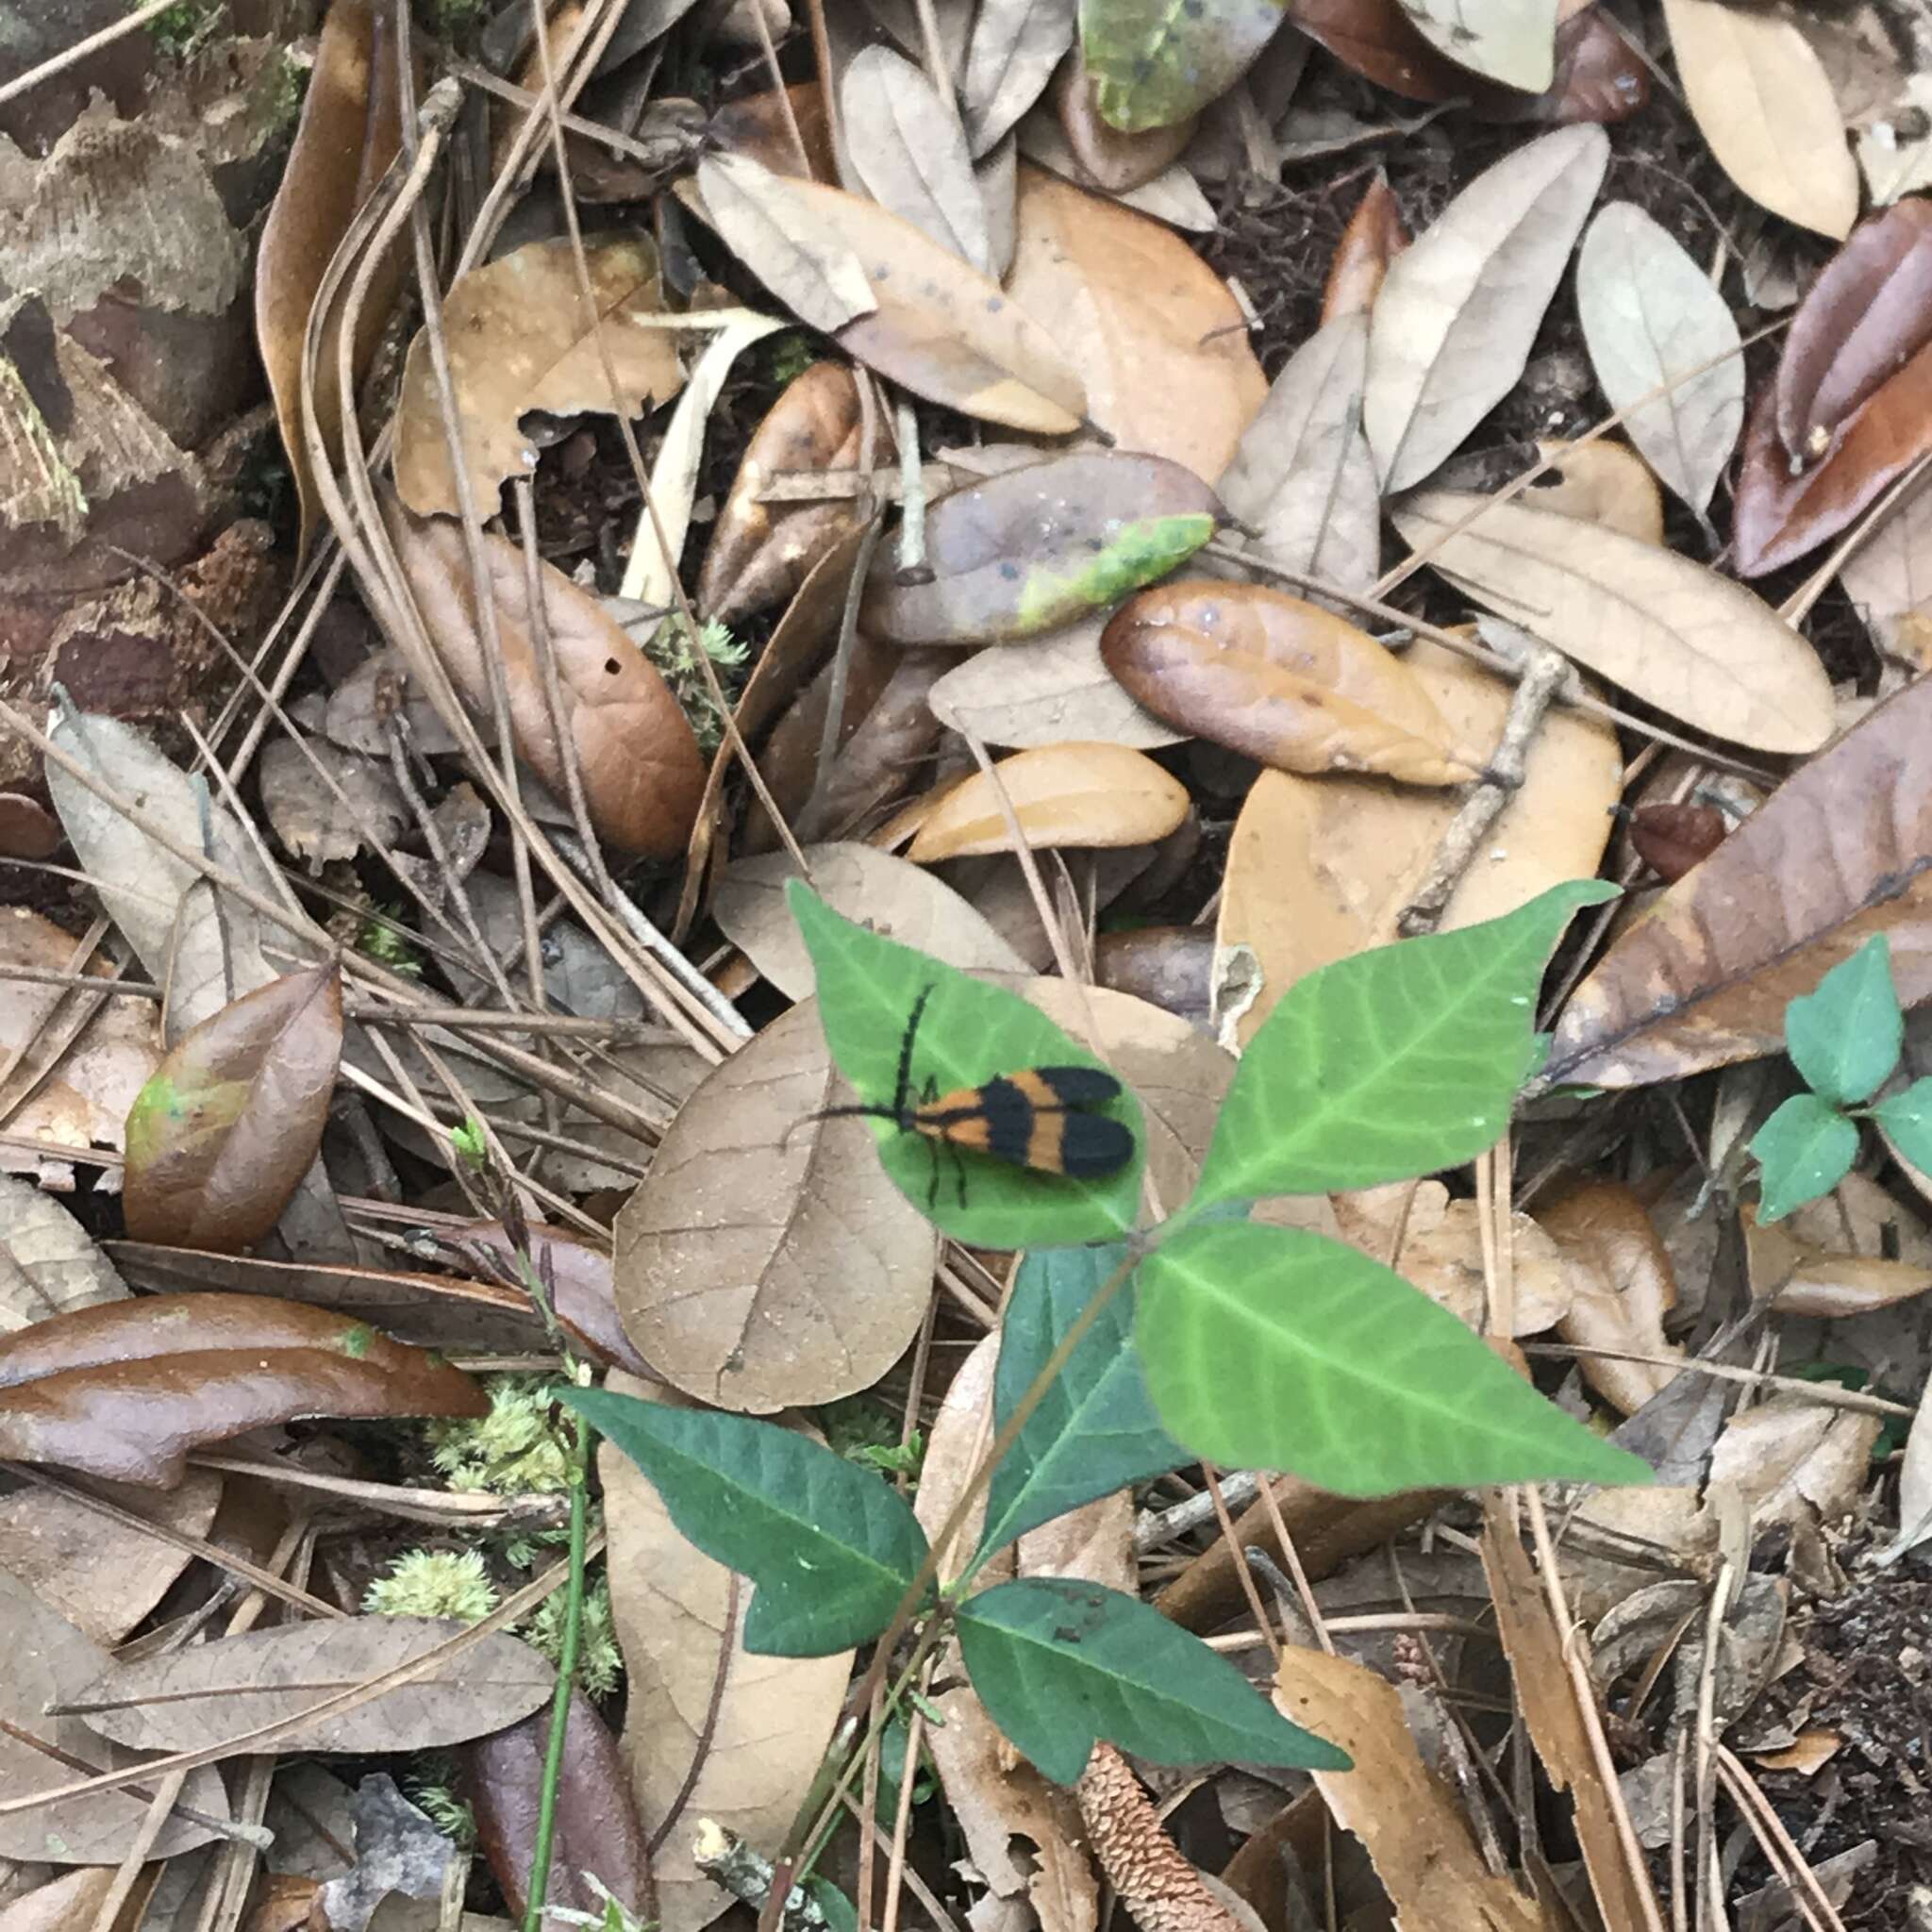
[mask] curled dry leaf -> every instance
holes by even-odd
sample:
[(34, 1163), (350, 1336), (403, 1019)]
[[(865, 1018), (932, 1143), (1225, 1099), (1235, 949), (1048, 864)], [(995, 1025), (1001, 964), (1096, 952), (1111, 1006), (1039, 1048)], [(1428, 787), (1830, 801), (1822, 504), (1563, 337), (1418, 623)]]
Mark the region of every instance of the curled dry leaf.
[(644, 1357), (677, 1389), (721, 1407), (764, 1414), (791, 1404), (827, 1402), (871, 1385), (909, 1343), (926, 1307), (935, 1249), (933, 1230), (886, 1179), (867, 1124), (853, 1118), (810, 1121), (812, 1112), (850, 1098), (832, 1070), (814, 1005), (803, 1001), (714, 1070), (684, 1105), (616, 1224), (616, 1295), (625, 1326)]
[[(586, 314), (575, 246), (569, 238), (530, 243), (465, 275), (448, 291), (444, 311), (451, 380), (474, 515), (485, 521), (496, 512), (501, 483), (534, 472), (538, 450), (519, 426), (522, 416), (536, 409), (563, 416), (588, 410), (637, 415), (675, 395), (683, 379), (673, 335), (659, 325), (665, 307), (656, 247), (646, 235), (595, 243), (583, 251), (595, 317)], [(394, 468), (397, 493), (418, 515), (459, 514), (460, 501), (449, 454), (441, 396), (425, 329), (411, 342), (400, 394)]]
[[(51, 1715), (48, 1708), (71, 1699), (109, 1663), (108, 1654), (5, 1571), (0, 1571), (0, 1624), (8, 1635), (0, 1658), (0, 1715), (8, 1721), (8, 1731), (0, 1733), (0, 1796), (9, 1803), (75, 1781), (75, 1772), (53, 1751), (98, 1767), (105, 1758), (117, 1767), (132, 1761), (129, 1754), (104, 1748), (100, 1736), (75, 1717)], [(141, 1839), (152, 1797), (152, 1786), (139, 1793), (127, 1789), (98, 1791), (0, 1816), (0, 1858), (61, 1865), (119, 1862)], [(230, 1812), (221, 1777), (211, 1765), (189, 1773), (180, 1802), (215, 1820), (226, 1820)], [(172, 1857), (215, 1838), (215, 1831), (177, 1811), (166, 1818), (148, 1853)], [(52, 1747), (45, 1752), (9, 1733), (16, 1727)]]
[(1172, 7), (1161, 0), (1079, 0), (1080, 44), (1093, 81), (1099, 112), (1112, 126), (1126, 132), (1166, 126), (1193, 115), (1228, 89), (1249, 66), (1287, 17), (1281, 0), (1225, 0), (1212, 8)]
[[(294, 858), (308, 861), (316, 871), (325, 863), (350, 858), (373, 841), (388, 845), (410, 820), (408, 809), (388, 765), (320, 740), (305, 744), (280, 738), (264, 748), (258, 761), (262, 808), (280, 841)], [(324, 771), (333, 779), (341, 794), (323, 778)]]
[(1324, 327), (1342, 316), (1371, 313), (1391, 261), (1408, 245), (1409, 238), (1397, 199), (1379, 168), (1350, 219), (1336, 248), (1324, 291), (1321, 322)]
[[(1503, 503), (1458, 491), (1419, 492), (1391, 512), (1398, 528), (1414, 548), (1427, 547), (1431, 568), (1489, 608), (1676, 719), (1718, 737), (1774, 752), (1805, 753), (1824, 744), (1836, 724), (1829, 679), (1810, 644), (1767, 605), (1741, 586), (1672, 551), (1530, 506), (1521, 498)], [(1448, 534), (1480, 512), (1469, 528)]]
[(1469, 76), (1435, 50), (1422, 36), (1398, 0), (1293, 0), (1287, 11), (1296, 26), (1347, 67), (1392, 92), (1411, 99), (1433, 102), (1457, 97), (1469, 90)]
[(1858, 170), (1847, 145), (1842, 119), (1824, 68), (1798, 28), (1780, 15), (1734, 8), (1716, 0), (1663, 0), (1663, 10), (1687, 103), (1716, 160), (1740, 191), (1774, 214), (1834, 239), (1843, 239), (1857, 218), (1860, 195)]
[[(1492, 122), (1566, 125), (1578, 122), (1616, 123), (1638, 113), (1650, 102), (1651, 70), (1613, 22), (1595, 5), (1562, 19), (1555, 42), (1555, 72), (1550, 85), (1541, 94), (1526, 95), (1494, 87), (1475, 89), (1472, 104), (1479, 117)], [(1558, 8), (1559, 17), (1569, 11), (1567, 0)]]
[[(412, 1661), (464, 1629), (454, 1619), (367, 1616), (316, 1620), (221, 1638), (173, 1655), (108, 1666), (72, 1701), (100, 1734), (132, 1748), (163, 1751), (198, 1751), (256, 1728), (287, 1721), (331, 1696), (355, 1689)], [(377, 1692), (354, 1707), (298, 1727), (277, 1746), (292, 1752), (387, 1752), (435, 1749), (488, 1734), (522, 1718), (550, 1698), (557, 1675), (551, 1665), (521, 1639), (493, 1632), (411, 1682)]]
[(837, 273), (837, 302), (817, 305), (827, 318), (805, 317), (834, 335), (847, 352), (914, 392), (980, 419), (1048, 436), (1078, 430), (1087, 407), (1084, 388), (1051, 333), (985, 275), (876, 204), (820, 184), (783, 177), (742, 158), (710, 157), (700, 164), (694, 189), (680, 183), (679, 192), (708, 221), (713, 182), (722, 167), (739, 202), (754, 206), (758, 221), (725, 238), (752, 272), (795, 310), (800, 260)]
[(1676, 1368), (1614, 1358), (1619, 1354), (1682, 1359), (1682, 1347), (1665, 1339), (1663, 1324), (1676, 1306), (1677, 1291), (1673, 1262), (1643, 1205), (1633, 1191), (1620, 1182), (1595, 1181), (1579, 1186), (1539, 1207), (1538, 1219), (1562, 1247), (1575, 1292), (1557, 1327), (1561, 1339), (1587, 1351), (1577, 1364), (1587, 1384), (1624, 1414), (1632, 1414), (1676, 1378)]
[[(1607, 204), (1593, 219), (1577, 258), (1576, 293), (1580, 321), (1599, 384), (1613, 409), (1627, 410), (1624, 430), (1666, 485), (1699, 513), (1706, 509), (1732, 454), (1744, 415), (1744, 372), (1737, 324), (1721, 293), (1665, 229), (1635, 203)], [(1661, 389), (1667, 392), (1634, 409), (1641, 398)]]
[[(683, 851), (704, 789), (706, 769), (690, 724), (661, 676), (597, 602), (547, 562), (539, 564), (545, 626), (556, 667), (563, 725), (572, 742), (566, 754), (554, 729), (526, 596), (525, 558), (519, 544), (487, 532), (478, 538), (496, 613), (510, 716), (519, 752), (556, 797), (568, 796), (564, 757), (576, 759), (591, 825), (602, 839), (623, 853), (663, 858)], [(390, 499), (384, 506), (389, 531), (440, 658), (464, 700), (479, 717), (491, 715), (491, 686), (462, 535), (451, 523), (418, 521)]]
[[(293, 142), (260, 239), (255, 279), (256, 334), (301, 507), (300, 549), (306, 552), (322, 517), (302, 420), (301, 375), (305, 335), (314, 299), (338, 243), (399, 149), (398, 66), (393, 44), (394, 16), (370, 0), (333, 0), (320, 35)], [(377, 268), (358, 318), (351, 372), (358, 378), (365, 372), (402, 282), (408, 244), (399, 236)], [(334, 457), (340, 450), (341, 401), (338, 382), (338, 328), (332, 321), (319, 341), (313, 408), (325, 445)]]
[(1024, 652), (994, 645), (955, 665), (932, 685), (926, 698), (933, 714), (943, 725), (998, 746), (1024, 748), (1073, 741), (1109, 742), (1145, 750), (1178, 742), (1182, 736), (1142, 708), (1109, 672), (1099, 652), (1105, 620), (1096, 615), (1031, 642)]
[[(854, 842), (831, 842), (805, 847), (812, 887), (836, 912), (965, 971), (1024, 971), (1024, 961), (966, 900), (928, 871), (871, 847)], [(793, 999), (811, 997), (815, 983), (809, 957), (785, 901), (786, 881), (799, 874), (789, 854), (775, 853), (734, 862), (720, 877), (712, 910), (720, 929), (781, 992)]]
[(1224, 469), (1266, 391), (1266, 380), (1248, 341), (1244, 318), (1226, 286), (1185, 242), (1158, 222), (1028, 164), (1019, 169), (1016, 247), (1008, 285), (1012, 298), (1033, 314), (1055, 317), (1064, 350), (1085, 384), (1088, 420), (1113, 438), (1116, 449), (1169, 458), (1210, 480)]
[(1474, 777), (1474, 767), (1455, 751), (1437, 708), (1402, 663), (1366, 633), (1317, 606), (1264, 587), (1185, 579), (1139, 592), (1112, 614), (1102, 637), (1101, 653), (1108, 669), (1144, 708), (1172, 725), (1284, 771), (1370, 773), (1419, 785), (1456, 786)]
[(488, 1405), (472, 1379), (433, 1357), (329, 1311), (254, 1295), (191, 1294), (101, 1305), (55, 1317), (0, 1340), (0, 1457), (59, 1465), (115, 1480), (163, 1488), (180, 1481), (190, 1450), (269, 1424), (303, 1417), (477, 1416)]
[(1361, 425), (1369, 325), (1366, 315), (1350, 313), (1327, 324), (1298, 349), (1276, 378), (1217, 487), (1230, 513), (1257, 531), (1261, 549), (1283, 566), (1347, 591), (1367, 589), (1380, 571), (1380, 506), (1374, 461)]
[(1371, 320), (1363, 423), (1385, 491), (1404, 490), (1430, 475), (1522, 375), (1537, 331), (1606, 171), (1609, 143), (1599, 126), (1560, 128), (1513, 151), (1465, 188), (1422, 236), (1390, 264)]
[[(1074, 742), (1021, 751), (993, 767), (1029, 846), (1137, 847), (1163, 838), (1182, 823), (1190, 808), (1186, 788), (1142, 753), (1113, 744)], [(997, 791), (986, 774), (976, 772), (939, 802), (924, 820), (908, 852), (917, 863), (1015, 849)]]
[(1853, 1509), (1868, 1476), (1871, 1457), (1882, 1424), (1882, 1417), (1826, 1407), (1796, 1394), (1778, 1393), (1730, 1418), (1711, 1452), (1708, 1484), (1733, 1484), (1756, 1533), (1778, 1524), (1807, 1529), (1841, 1518)]
[(1629, 820), (1629, 837), (1632, 850), (1668, 884), (1674, 883), (1718, 847), (1730, 827), (1730, 821), (1717, 806), (1689, 801), (1680, 803), (1662, 802), (1638, 807)]
[[(605, 1499), (612, 1616), (628, 1674), (628, 1698), (624, 1746), (638, 1815), (657, 1844), (653, 1858), (663, 1932), (698, 1932), (730, 1904), (726, 1894), (697, 1872), (690, 1850), (697, 1819), (711, 1816), (769, 1854), (778, 1849), (830, 1741), (848, 1684), (852, 1652), (813, 1658), (773, 1657), (744, 1651), (741, 1622), (752, 1592), (739, 1577), (691, 1545), (674, 1526), (656, 1489), (625, 1457), (606, 1442), (597, 1451)], [(663, 1391), (618, 1374), (607, 1385), (620, 1393), (664, 1400)]]
[(1782, 1050), (1785, 1006), (1877, 931), (1890, 934), (1893, 974), (1907, 1008), (1932, 995), (1932, 946), (1924, 939), (1932, 894), (1932, 685), (1921, 680), (1877, 707), (1792, 776), (1617, 941), (1574, 995), (1559, 1021), (1547, 1070), (1550, 1078), (1615, 1087), (1641, 1085)]
[(1768, 1300), (1778, 1313), (1836, 1321), (1871, 1313), (1924, 1293), (1932, 1285), (1932, 1267), (1921, 1261), (1846, 1251), (1847, 1238), (1840, 1232), (1831, 1245), (1819, 1245), (1793, 1229), (1790, 1220), (1763, 1225), (1748, 1205), (1740, 1209), (1745, 1234), (1748, 1276), (1754, 1299)]
[(991, 266), (987, 214), (960, 121), (950, 100), (942, 101), (923, 70), (888, 47), (863, 46), (847, 65), (840, 86), (843, 135), (848, 160), (860, 184), (881, 207), (913, 225), (949, 252), (987, 274)]
[(977, 158), (991, 152), (1040, 96), (1074, 38), (1074, 0), (986, 0), (974, 12), (960, 91), (960, 104), (972, 153)]
[(874, 560), (860, 615), (869, 631), (903, 645), (1009, 642), (1045, 633), (1096, 611), (1178, 566), (1211, 537), (1220, 514), (1220, 502), (1193, 472), (1160, 457), (1102, 453), (1067, 456), (994, 476), (948, 495), (929, 512), (926, 535), (928, 578), (903, 582), (889, 552)]
[(128, 1117), (124, 1197), (127, 1232), (138, 1241), (229, 1252), (252, 1244), (272, 1230), (319, 1151), (342, 1048), (341, 972), (333, 962), (272, 981), (210, 1016), (172, 1049), (137, 1098)]

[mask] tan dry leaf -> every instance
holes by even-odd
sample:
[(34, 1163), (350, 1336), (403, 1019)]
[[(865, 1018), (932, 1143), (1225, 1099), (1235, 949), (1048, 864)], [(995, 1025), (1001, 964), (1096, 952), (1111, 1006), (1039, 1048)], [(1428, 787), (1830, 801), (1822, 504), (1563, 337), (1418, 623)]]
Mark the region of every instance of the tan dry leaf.
[(1574, 446), (1557, 440), (1538, 442), (1538, 457), (1553, 460), (1555, 466), (1530, 484), (1525, 499), (1535, 508), (1593, 524), (1657, 546), (1664, 541), (1663, 504), (1657, 478), (1647, 464), (1627, 446), (1607, 438)]
[[(539, 565), (544, 614), (560, 692), (562, 721), (572, 737), (591, 823), (601, 838), (622, 852), (664, 859), (683, 853), (704, 788), (707, 771), (689, 724), (663, 679), (596, 600), (546, 562)], [(383, 505), (390, 534), (441, 661), (475, 716), (492, 716), (490, 681), (463, 540), (455, 524), (416, 521), (391, 497)], [(512, 725), (520, 753), (555, 797), (569, 795), (562, 751), (554, 729), (527, 606), (525, 559), (520, 544), (485, 533), (478, 538), (495, 607)]]
[[(1790, 1219), (1769, 1224), (1759, 1223), (1754, 1210), (1748, 1205), (1740, 1208), (1746, 1241), (1747, 1274), (1754, 1300), (1768, 1300), (1779, 1313), (1828, 1320), (1849, 1319), (1889, 1307), (1932, 1290), (1932, 1265), (1874, 1253), (1845, 1252), (1849, 1238), (1842, 1220), (1830, 1226), (1823, 1246), (1803, 1237)], [(1842, 1213), (1843, 1184), (1821, 1204)]]
[[(1457, 805), (1455, 798), (1366, 778), (1304, 777), (1267, 771), (1248, 792), (1230, 845), (1216, 941), (1224, 966), (1235, 947), (1251, 948), (1260, 970), (1260, 995), (1239, 1019), (1240, 1039), (1247, 1040), (1286, 987), (1313, 968), (1395, 939), (1397, 915), (1421, 884)], [(1510, 911), (1550, 886), (1595, 874), (1609, 837), (1624, 768), (1615, 734), (1607, 725), (1572, 710), (1552, 709), (1529, 749), (1525, 783), (1507, 808), (1449, 902), (1441, 928), (1454, 929)], [(1509, 707), (1508, 687), (1440, 646), (1418, 641), (1405, 658), (1475, 763), (1487, 762)]]
[(1608, 140), (1599, 125), (1557, 129), (1512, 151), (1461, 192), (1429, 228), (1390, 264), (1371, 321), (1363, 421), (1385, 492), (1405, 490), (1428, 476), (1516, 382), (1608, 162)]
[(1932, 995), (1932, 950), (1924, 939), (1932, 892), (1932, 681), (1920, 680), (1879, 706), (1797, 773), (1624, 931), (1576, 991), (1558, 1023), (1546, 1073), (1553, 1079), (1618, 1087), (1641, 1085), (1782, 1050), (1785, 1006), (1877, 931), (1888, 932), (1900, 997), (1908, 1008)]
[(1455, 1793), (1424, 1765), (1410, 1734), (1397, 1689), (1374, 1672), (1339, 1657), (1296, 1647), (1283, 1653), (1273, 1699), (1283, 1715), (1347, 1751), (1356, 1766), (1350, 1773), (1311, 1773), (1337, 1822), (1362, 1840), (1404, 1932), (1551, 1932), (1552, 1923), (1507, 1874), (1492, 1874), (1483, 1862)]
[[(656, 248), (646, 236), (593, 243), (585, 253), (597, 325), (586, 318), (574, 247), (569, 238), (530, 243), (463, 276), (445, 298), (444, 317), (452, 379), (474, 513), (481, 521), (495, 515), (502, 482), (533, 474), (538, 451), (519, 426), (522, 415), (537, 409), (562, 416), (588, 410), (636, 415), (675, 394), (683, 380), (672, 333), (652, 324), (665, 308)], [(439, 391), (425, 330), (410, 345), (399, 403), (394, 483), (403, 501), (419, 515), (459, 514), (460, 504), (449, 457)], [(615, 401), (604, 363), (607, 354), (619, 389)]]
[[(1430, 568), (1480, 603), (1677, 720), (1716, 736), (1770, 752), (1816, 751), (1836, 726), (1830, 681), (1809, 642), (1746, 588), (1667, 549), (1512, 500), (1499, 503), (1465, 491), (1417, 492), (1391, 512), (1398, 528), (1414, 549), (1428, 545)], [(1453, 537), (1447, 532), (1479, 510), (1481, 519)]]
[[(1682, 1360), (1683, 1347), (1666, 1339), (1663, 1324), (1677, 1305), (1677, 1288), (1672, 1259), (1642, 1202), (1627, 1185), (1607, 1180), (1588, 1182), (1537, 1207), (1539, 1220), (1562, 1249), (1575, 1292), (1557, 1330), (1563, 1341), (1584, 1348)], [(1589, 1387), (1627, 1416), (1676, 1379), (1676, 1370), (1587, 1352), (1577, 1364)]]
[(1914, 675), (1932, 666), (1932, 479), (1924, 479), (1885, 516), (1840, 568), (1840, 583), (1864, 621), (1880, 651)]
[[(826, 186), (775, 175), (742, 158), (709, 157), (700, 164), (695, 184), (679, 183), (679, 195), (705, 219), (715, 171), (725, 165), (740, 203), (755, 202), (758, 224), (727, 240), (749, 269), (797, 312), (804, 313), (791, 291), (805, 265), (836, 272), (835, 299), (816, 302), (825, 320), (805, 317), (831, 332), (847, 352), (914, 392), (975, 417), (1042, 435), (1069, 435), (1079, 428), (1088, 406), (1084, 387), (1050, 331), (982, 274), (876, 204)], [(827, 287), (822, 276), (809, 285), (814, 291)]]
[[(994, 766), (1028, 843), (1036, 847), (1135, 847), (1161, 839), (1182, 823), (1190, 806), (1185, 787), (1141, 752), (1106, 742), (1071, 742), (1021, 751)], [(915, 863), (1015, 849), (994, 788), (984, 773), (976, 773), (944, 797), (925, 818), (908, 852)]]
[(1778, 1524), (1807, 1527), (1840, 1520), (1852, 1509), (1867, 1478), (1872, 1451), (1883, 1422), (1880, 1417), (1825, 1407), (1800, 1395), (1780, 1393), (1728, 1420), (1712, 1451), (1707, 1483), (1734, 1485), (1742, 1500), (1755, 1536)]
[(1012, 299), (1033, 315), (1053, 318), (1054, 332), (1085, 386), (1087, 417), (1123, 450), (1167, 456), (1209, 482), (1227, 466), (1243, 431), (1267, 394), (1266, 380), (1247, 341), (1244, 318), (1225, 285), (1188, 245), (1158, 223), (1030, 165), (1019, 170), (1017, 246), (1008, 287)]
[[(623, 1740), (638, 1813), (646, 1832), (661, 1838), (653, 1855), (662, 1932), (697, 1932), (733, 1903), (727, 1894), (697, 1872), (689, 1850), (697, 1819), (712, 1816), (769, 1856), (776, 1854), (830, 1740), (851, 1672), (852, 1652), (813, 1658), (776, 1658), (746, 1652), (741, 1627), (751, 1587), (691, 1544), (674, 1526), (656, 1488), (608, 1441), (598, 1447), (599, 1473), (604, 1488), (612, 1617), (628, 1674), (628, 1702)], [(614, 1373), (606, 1387), (641, 1399), (666, 1400), (662, 1388)]]
[(616, 1295), (623, 1324), (641, 1353), (669, 1382), (701, 1401), (753, 1413), (833, 1400), (870, 1386), (910, 1342), (927, 1305), (935, 1253), (934, 1230), (884, 1177), (870, 1127), (855, 1118), (808, 1122), (811, 1112), (852, 1099), (833, 1071), (814, 1004), (795, 1006), (712, 1072), (684, 1106), (615, 1226)]
[(1799, 30), (1782, 16), (1723, 5), (1720, 0), (1662, 0), (1686, 101), (1717, 162), (1746, 195), (1776, 215), (1840, 241), (1847, 235), (1857, 216), (1860, 193), (1858, 170), (1847, 145), (1843, 123), (1824, 68)]
[[(864, 844), (843, 841), (804, 847), (812, 887), (836, 912), (964, 971), (1025, 971), (1024, 963), (976, 909), (931, 873)], [(792, 999), (810, 998), (816, 985), (809, 957), (784, 898), (787, 880), (799, 874), (789, 854), (776, 853), (736, 861), (719, 878), (711, 912), (721, 930), (782, 993)]]
[(1108, 671), (1098, 648), (1106, 619), (1095, 615), (1027, 643), (1024, 651), (995, 644), (956, 664), (932, 685), (926, 699), (941, 724), (1001, 747), (1028, 748), (1071, 741), (1103, 741), (1146, 751), (1178, 742), (1182, 737), (1141, 708)]

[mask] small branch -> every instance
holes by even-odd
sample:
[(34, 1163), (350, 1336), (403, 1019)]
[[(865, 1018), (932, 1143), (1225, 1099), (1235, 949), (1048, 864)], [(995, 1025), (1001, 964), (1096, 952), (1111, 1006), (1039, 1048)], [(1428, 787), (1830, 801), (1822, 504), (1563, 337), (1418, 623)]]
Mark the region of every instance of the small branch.
[[(693, 1845), (693, 1860), (698, 1870), (720, 1887), (748, 1906), (760, 1909), (770, 1897), (774, 1870), (772, 1862), (713, 1819), (700, 1819)], [(792, 1886), (786, 1898), (782, 1923), (783, 1932), (832, 1932), (821, 1907), (798, 1886)]]

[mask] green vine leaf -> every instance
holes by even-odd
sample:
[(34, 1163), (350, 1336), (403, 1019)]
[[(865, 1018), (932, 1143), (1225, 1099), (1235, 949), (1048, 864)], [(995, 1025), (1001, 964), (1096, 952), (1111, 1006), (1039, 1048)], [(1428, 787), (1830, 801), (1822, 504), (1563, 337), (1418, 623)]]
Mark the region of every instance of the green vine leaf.
[(1857, 1125), (1828, 1101), (1813, 1092), (1792, 1095), (1771, 1115), (1750, 1141), (1750, 1151), (1760, 1164), (1760, 1201), (1757, 1216), (1760, 1224), (1772, 1223), (1829, 1191), (1849, 1171), (1858, 1152)]
[(1786, 1050), (1807, 1083), (1822, 1098), (1841, 1107), (1867, 1101), (1892, 1073), (1904, 1049), (1904, 1019), (1891, 974), (1887, 934), (1874, 934), (1852, 955), (1825, 974), (1813, 992), (1791, 999), (1785, 1008)]

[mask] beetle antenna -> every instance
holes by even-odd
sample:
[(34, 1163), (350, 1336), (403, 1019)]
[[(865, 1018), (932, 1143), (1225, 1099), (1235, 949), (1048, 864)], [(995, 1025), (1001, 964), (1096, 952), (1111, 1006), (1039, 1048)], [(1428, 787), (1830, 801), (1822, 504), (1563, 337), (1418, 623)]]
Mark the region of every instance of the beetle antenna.
[(894, 1117), (904, 1119), (910, 1089), (911, 1063), (915, 1040), (925, 1008), (938, 983), (930, 981), (920, 992), (912, 1008), (901, 1045), (893, 1107)]

